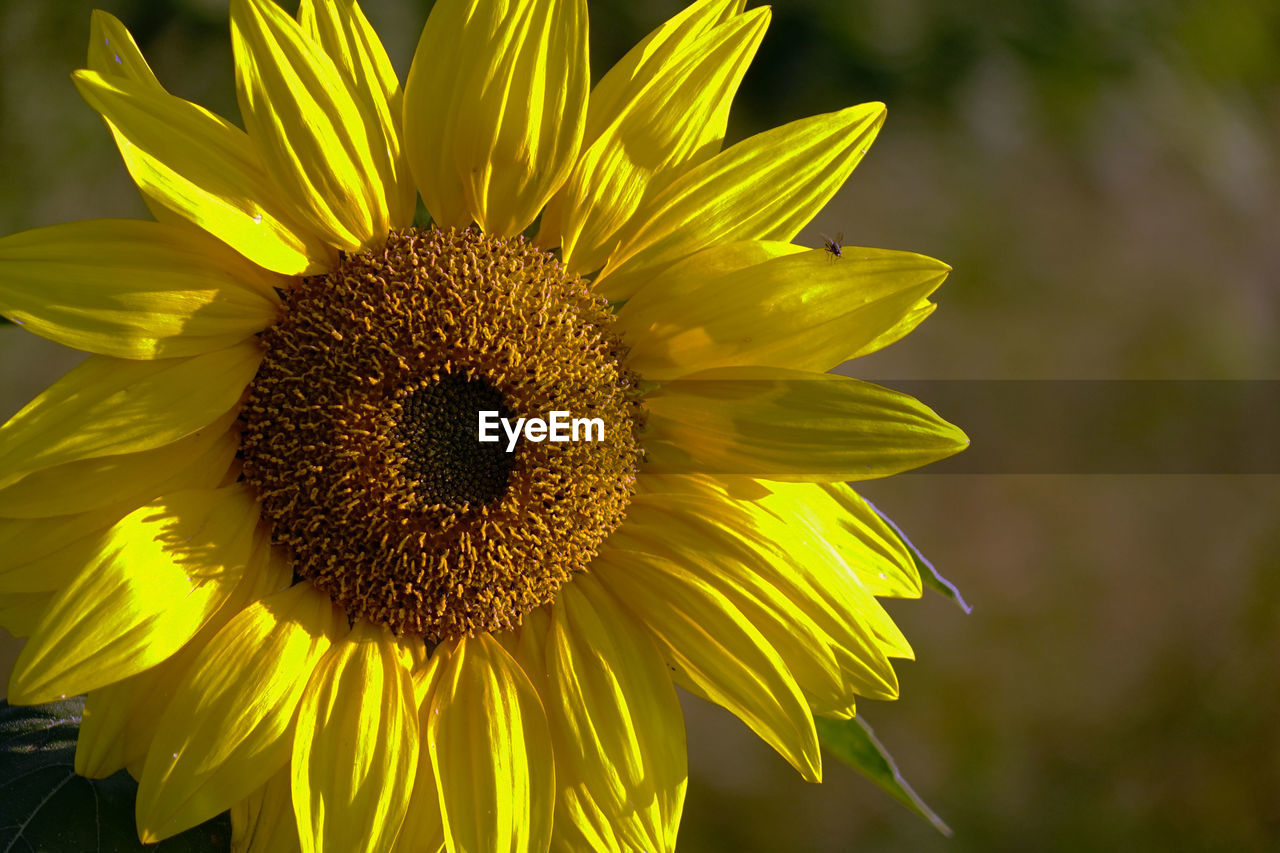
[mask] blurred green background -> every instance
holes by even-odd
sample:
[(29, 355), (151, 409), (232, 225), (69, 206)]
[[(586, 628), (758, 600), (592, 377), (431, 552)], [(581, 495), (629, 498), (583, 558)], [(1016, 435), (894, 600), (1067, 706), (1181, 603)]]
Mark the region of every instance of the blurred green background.
[[(820, 246), (819, 232), (843, 232), (846, 243), (920, 251), (954, 265), (936, 314), (908, 339), (847, 369), (870, 379), (1280, 379), (1280, 4), (1262, 0), (996, 0), (986, 3), (783, 0), (737, 101), (731, 140), (792, 119), (870, 99), (889, 103), (889, 120), (867, 159), (799, 241)], [(939, 598), (892, 604), (920, 659), (901, 666), (902, 699), (860, 706), (918, 790), (956, 830), (945, 840), (856, 775), (830, 761), (823, 786), (806, 785), (742, 726), (717, 709), (688, 702), (691, 781), (680, 842), (682, 851), (1280, 849), (1280, 524), (1280, 476), (976, 476), (916, 474), (865, 485), (865, 490), (963, 590), (975, 609), (970, 617)], [(0, 234), (76, 218), (147, 215), (98, 119), (78, 98), (67, 75), (83, 63), (91, 1), (0, 2)], [(105, 0), (101, 5), (128, 23), (166, 86), (229, 117), (237, 116), (223, 0)], [(75, 357), (9, 326), (0, 328), (0, 415), (12, 412), (73, 363)], [(613, 0), (591, 4), (593, 73), (596, 77), (679, 4)], [(366, 1), (365, 7), (403, 75), (430, 2)]]

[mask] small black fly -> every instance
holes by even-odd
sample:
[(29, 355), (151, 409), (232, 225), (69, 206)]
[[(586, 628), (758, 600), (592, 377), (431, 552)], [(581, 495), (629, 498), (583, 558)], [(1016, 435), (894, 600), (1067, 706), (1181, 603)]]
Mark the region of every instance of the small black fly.
[(842, 251), (843, 233), (838, 233), (834, 239), (824, 234), (820, 235), (824, 238), (825, 246), (825, 250), (835, 258), (842, 258)]

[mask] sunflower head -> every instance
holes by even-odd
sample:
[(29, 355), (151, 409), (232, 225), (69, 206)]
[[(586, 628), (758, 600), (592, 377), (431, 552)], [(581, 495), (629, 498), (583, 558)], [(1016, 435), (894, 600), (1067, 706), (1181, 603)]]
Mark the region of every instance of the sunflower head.
[[(822, 776), (815, 716), (848, 721), (859, 697), (892, 699), (899, 689), (891, 661), (913, 652), (877, 599), (920, 595), (922, 581), (907, 545), (845, 481), (892, 475), (961, 450), (965, 436), (912, 397), (827, 371), (898, 340), (926, 318), (949, 267), (924, 256), (837, 244), (832, 252), (792, 242), (861, 160), (885, 117), (879, 103), (801, 119), (725, 147), (729, 105), (770, 18), (736, 0), (700, 0), (655, 30), (591, 87), (585, 0), (437, 0), (404, 84), (354, 0), (303, 0), (295, 18), (269, 0), (230, 0), (240, 126), (166, 91), (119, 20), (95, 12), (88, 65), (74, 82), (103, 119), (155, 220), (88, 220), (0, 238), (0, 314), (91, 356), (0, 428), (0, 625), (29, 638), (11, 678), (10, 699), (31, 703), (87, 692), (75, 768), (87, 776), (135, 773), (139, 837), (156, 842), (231, 808), (237, 851), (673, 850), (686, 786), (683, 719), (675, 684), (728, 708), (809, 780)], [(559, 412), (576, 424), (565, 442), (546, 432)], [(419, 193), (431, 224), (413, 224)]]
[[(588, 567), (600, 544), (622, 521), (634, 487), (639, 458), (639, 401), (607, 303), (548, 253), (517, 239), (487, 236), (477, 230), (434, 229), (393, 231), (381, 249), (344, 256), (332, 273), (305, 278), (285, 295), (281, 318), (261, 336), (266, 353), (241, 411), (244, 477), (256, 490), (275, 542), (288, 548), (296, 574), (309, 579), (351, 615), (432, 641), (516, 628), (525, 611), (549, 603), (560, 586)], [(607, 425), (603, 441), (478, 442), (478, 413), (487, 411), (510, 423), (559, 411), (598, 419)]]

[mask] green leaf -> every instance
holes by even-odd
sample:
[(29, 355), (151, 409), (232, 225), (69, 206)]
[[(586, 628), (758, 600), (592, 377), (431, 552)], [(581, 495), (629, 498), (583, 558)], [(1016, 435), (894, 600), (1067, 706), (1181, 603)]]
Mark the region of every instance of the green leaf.
[(836, 720), (815, 716), (815, 723), (820, 742), (830, 754), (852, 767), (931, 824), (943, 835), (950, 837), (952, 832), (936, 813), (919, 797), (902, 776), (895, 762), (870, 728), (860, 716), (849, 720)]
[(935, 567), (911, 541), (896, 523), (863, 496), (864, 500), (879, 517), (888, 524), (909, 552), (925, 586), (953, 600), (968, 615), (973, 609), (965, 600), (956, 586), (940, 574)]
[(143, 846), (136, 835), (134, 815), (137, 784), (124, 770), (102, 781), (87, 779), (74, 774), (74, 752), (84, 701), (81, 696), (42, 706), (14, 707), (0, 700), (0, 850), (27, 853), (70, 851), (78, 853), (200, 853), (230, 850), (231, 822), (226, 813), (202, 825), (152, 846)]

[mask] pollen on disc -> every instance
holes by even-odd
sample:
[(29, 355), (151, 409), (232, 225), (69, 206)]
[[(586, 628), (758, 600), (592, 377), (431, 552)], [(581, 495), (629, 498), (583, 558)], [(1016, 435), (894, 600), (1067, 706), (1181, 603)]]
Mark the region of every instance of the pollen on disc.
[[(243, 475), (256, 489), (275, 541), (289, 549), (295, 568), (349, 613), (431, 641), (517, 626), (524, 612), (548, 602), (573, 573), (586, 571), (601, 541), (621, 523), (633, 492), (640, 451), (637, 435), (642, 414), (608, 307), (579, 277), (568, 275), (553, 256), (517, 239), (494, 238), (469, 229), (394, 231), (381, 249), (345, 256), (328, 275), (305, 278), (285, 294), (280, 320), (261, 336), (266, 353), (241, 414)], [(507, 420), (537, 417), (559, 410), (606, 423), (604, 441), (553, 442), (483, 443), (477, 439), (477, 412), (490, 411)]]

